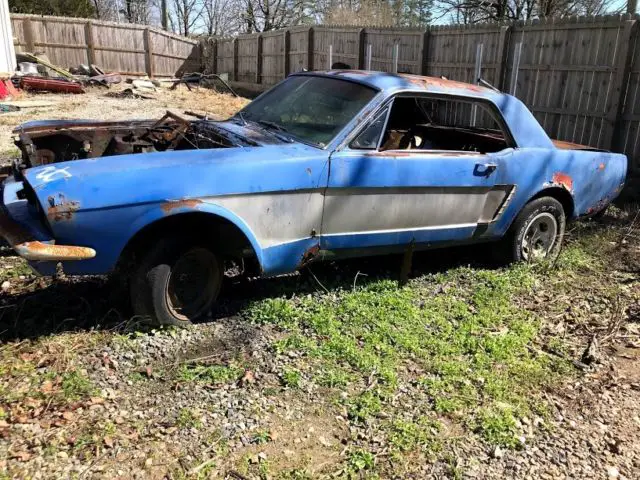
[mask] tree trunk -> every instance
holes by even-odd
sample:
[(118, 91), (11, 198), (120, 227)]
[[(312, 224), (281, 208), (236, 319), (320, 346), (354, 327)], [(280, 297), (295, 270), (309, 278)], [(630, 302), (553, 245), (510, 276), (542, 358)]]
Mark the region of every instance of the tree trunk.
[(161, 0), (161, 21), (162, 29), (166, 31), (168, 30), (168, 17), (167, 4), (167, 0)]

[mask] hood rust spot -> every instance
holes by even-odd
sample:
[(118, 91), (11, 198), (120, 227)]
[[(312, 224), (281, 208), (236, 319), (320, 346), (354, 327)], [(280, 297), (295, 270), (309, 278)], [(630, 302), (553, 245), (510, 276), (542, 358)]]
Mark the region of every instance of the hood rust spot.
[(565, 173), (560, 172), (556, 172), (553, 176), (552, 183), (560, 185), (569, 191), (573, 191), (573, 182), (572, 177)]
[(203, 202), (199, 199), (185, 199), (181, 200), (169, 201), (161, 205), (161, 208), (164, 213), (167, 214), (171, 213), (173, 210), (183, 208), (195, 208)]
[(76, 211), (79, 210), (80, 206), (79, 202), (75, 201), (65, 201), (65, 202), (55, 205), (50, 206), (47, 211), (47, 216), (55, 221), (70, 220), (72, 219)]

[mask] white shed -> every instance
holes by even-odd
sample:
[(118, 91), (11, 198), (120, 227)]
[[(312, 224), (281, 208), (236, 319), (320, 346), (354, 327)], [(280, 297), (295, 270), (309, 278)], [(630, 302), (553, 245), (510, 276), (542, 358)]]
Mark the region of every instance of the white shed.
[(16, 59), (13, 41), (13, 35), (11, 25), (10, 13), (8, 4), (8, 0), (0, 0), (0, 78), (5, 79), (14, 73), (16, 66)]

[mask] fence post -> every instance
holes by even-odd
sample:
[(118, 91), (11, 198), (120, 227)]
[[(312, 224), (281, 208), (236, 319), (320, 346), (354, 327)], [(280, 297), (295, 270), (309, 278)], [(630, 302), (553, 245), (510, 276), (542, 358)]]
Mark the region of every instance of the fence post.
[(393, 73), (398, 73), (399, 61), (399, 44), (394, 42), (392, 59), (393, 67), (392, 66)]
[(309, 27), (308, 33), (307, 60), (307, 70), (312, 71), (314, 67), (314, 31), (313, 27)]
[(24, 18), (23, 23), (23, 28), (27, 52), (35, 53), (35, 45), (33, 33), (33, 28), (32, 23), (30, 18)]
[(217, 74), (218, 70), (217, 66), (218, 54), (218, 42), (217, 38), (214, 38), (212, 42), (212, 48), (211, 52), (212, 60), (212, 73)]
[(522, 41), (516, 43), (514, 48), (514, 52), (511, 75), (510, 84), (508, 93), (516, 97), (517, 84), (520, 62), (522, 47)]
[(284, 38), (284, 79), (290, 74), (290, 33), (288, 29), (283, 32)]
[(256, 38), (257, 45), (256, 68), (256, 76), (255, 83), (260, 84), (262, 81), (262, 71), (263, 61), (262, 56), (263, 46), (262, 35), (258, 34)]
[(502, 26), (500, 29), (498, 44), (496, 72), (495, 87), (502, 91), (504, 86), (506, 75), (506, 62), (510, 38), (510, 32), (511, 28), (508, 26)]
[(605, 131), (606, 133), (603, 143), (604, 148), (609, 148), (614, 151), (621, 151), (624, 147), (622, 139), (623, 125), (624, 101), (630, 74), (631, 64), (633, 60), (633, 51), (630, 47), (633, 37), (637, 33), (636, 21), (629, 19), (625, 21), (621, 34), (618, 38), (618, 49), (620, 53), (618, 58), (612, 92), (613, 96), (613, 100), (606, 120), (610, 123), (609, 128)]
[(358, 57), (357, 62), (357, 69), (363, 69), (365, 64), (365, 59), (364, 61), (365, 53), (365, 27), (358, 30), (357, 53)]
[(87, 57), (89, 65), (97, 63), (95, 56), (94, 41), (92, 23), (93, 22), (89, 21), (85, 24), (85, 40), (87, 47)]
[(420, 45), (420, 58), (421, 64), (418, 72), (422, 75), (427, 75), (428, 69), (428, 50), (429, 34), (430, 36), (429, 28), (422, 33)]
[(232, 73), (233, 81), (238, 81), (238, 41), (237, 37), (232, 40), (233, 54), (233, 64)]
[(144, 46), (146, 58), (146, 72), (149, 77), (153, 78), (154, 74), (153, 55), (151, 37), (150, 30), (148, 27), (144, 29)]

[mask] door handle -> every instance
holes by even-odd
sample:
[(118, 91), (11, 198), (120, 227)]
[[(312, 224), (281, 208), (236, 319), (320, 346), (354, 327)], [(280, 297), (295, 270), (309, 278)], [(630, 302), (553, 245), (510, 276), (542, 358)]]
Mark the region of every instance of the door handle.
[(474, 172), (474, 176), (480, 176), (487, 177), (497, 169), (497, 164), (493, 163), (479, 163), (475, 165)]

